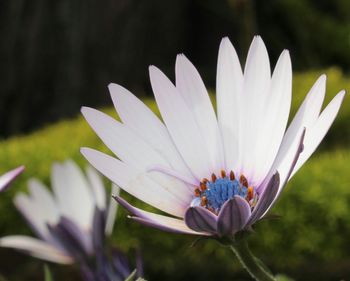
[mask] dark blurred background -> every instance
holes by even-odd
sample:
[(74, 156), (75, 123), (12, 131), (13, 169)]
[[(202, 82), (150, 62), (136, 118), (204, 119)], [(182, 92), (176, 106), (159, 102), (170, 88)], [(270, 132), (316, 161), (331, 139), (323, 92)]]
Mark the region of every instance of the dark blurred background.
[(99, 106), (111, 104), (107, 90), (107, 83), (114, 82), (121, 84), (140, 96), (151, 95), (148, 79), (148, 65), (155, 64), (172, 77), (176, 53), (185, 53), (199, 69), (208, 87), (214, 88), (217, 54), (220, 41), (223, 36), (229, 36), (241, 58), (244, 58), (254, 34), (261, 34), (267, 46), (273, 63), (284, 47), (291, 51), (294, 70), (321, 68), (335, 64), (348, 72), (350, 65), (350, 1), (344, 0), (267, 0), (263, 1), (251, 0), (179, 0), (175, 1), (153, 0), (144, 1), (132, 0), (61, 0), (57, 1), (39, 0), (1, 0), (0, 5), (0, 119), (1, 137), (28, 132), (50, 122), (77, 114), (81, 105)]

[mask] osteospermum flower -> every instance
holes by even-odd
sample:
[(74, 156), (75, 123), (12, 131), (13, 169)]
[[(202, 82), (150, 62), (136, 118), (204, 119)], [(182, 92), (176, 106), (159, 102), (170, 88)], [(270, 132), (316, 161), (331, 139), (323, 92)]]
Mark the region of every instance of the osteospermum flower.
[(339, 92), (321, 113), (321, 109), (325, 94), (326, 77), (322, 75), (312, 87), (286, 131), (291, 103), (292, 75), (290, 56), (287, 50), (282, 52), (272, 74), (267, 50), (261, 38), (256, 36), (251, 44), (243, 72), (234, 48), (227, 37), (222, 40), (218, 57), (216, 95), (217, 103), (217, 117), (204, 84), (197, 70), (184, 55), (177, 55), (175, 71), (176, 80), (174, 85), (155, 65), (149, 68), (152, 87), (164, 124), (159, 120), (141, 101), (123, 87), (113, 84), (109, 85), (112, 100), (121, 120), (119, 122), (99, 111), (84, 107), (82, 112), (88, 122), (102, 140), (119, 159), (88, 148), (82, 148), (82, 153), (94, 167), (130, 194), (168, 214), (160, 215), (135, 208), (117, 195), (116, 200), (133, 214), (132, 218), (141, 223), (167, 231), (221, 237), (231, 237), (239, 231), (248, 229), (265, 215), (279, 196), (285, 185), (311, 155), (324, 137), (337, 114), (344, 96), (344, 91)]
[(17, 176), (23, 172), (24, 168), (24, 166), (20, 166), (20, 167), (14, 169), (8, 172), (7, 172), (1, 176), (0, 177), (0, 192), (1, 192), (7, 189), (11, 183)]
[[(112, 233), (116, 210), (116, 204), (108, 204), (104, 186), (101, 178), (93, 168), (87, 167), (85, 176), (76, 164), (69, 160), (61, 164), (54, 164), (52, 169), (51, 180), (53, 188), (53, 194), (39, 181), (31, 178), (28, 183), (30, 196), (20, 192), (14, 200), (16, 206), (25, 218), (39, 239), (21, 235), (9, 236), (0, 239), (0, 246), (18, 249), (40, 259), (62, 264), (78, 263), (80, 267), (85, 280), (124, 280), (131, 272), (127, 266), (125, 257), (116, 249), (112, 254), (112, 261), (109, 261), (104, 252), (104, 245), (106, 237)], [(118, 193), (118, 189), (114, 186), (114, 192)]]

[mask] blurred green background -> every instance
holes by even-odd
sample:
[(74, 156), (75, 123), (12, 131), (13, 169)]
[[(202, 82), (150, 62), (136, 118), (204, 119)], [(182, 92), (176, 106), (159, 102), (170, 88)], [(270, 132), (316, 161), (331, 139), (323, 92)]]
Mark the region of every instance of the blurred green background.
[[(157, 65), (173, 78), (175, 55), (183, 51), (198, 68), (208, 88), (214, 89), (218, 46), (223, 36), (229, 36), (243, 62), (253, 35), (260, 34), (266, 43), (273, 66), (281, 51), (286, 47), (291, 53), (294, 73), (292, 113), (296, 111), (307, 92), (321, 73), (328, 74), (326, 103), (341, 89), (350, 90), (350, 1), (275, 0), (258, 1), (248, 0), (228, 0), (224, 1), (196, 0), (163, 1), (111, 0), (96, 1), (86, 0), (64, 0), (56, 1), (34, 0), (3, 0), (0, 4), (0, 105), (0, 173), (21, 164), (26, 165), (26, 172), (17, 179), (12, 188), (0, 196), (0, 235), (19, 234), (30, 234), (28, 227), (13, 206), (12, 200), (15, 193), (26, 188), (27, 178), (36, 177), (49, 184), (49, 173), (52, 162), (73, 158), (83, 167), (86, 163), (78, 151), (82, 145), (106, 150), (78, 112), (82, 104), (101, 108), (109, 113), (113, 112), (106, 85), (110, 82), (121, 84), (143, 98), (150, 107), (157, 112), (148, 80), (147, 68), (149, 64)], [(340, 113), (325, 140), (315, 154), (296, 175), (288, 185), (280, 200), (272, 212), (283, 216), (278, 220), (260, 222), (250, 240), (252, 250), (276, 273), (282, 272), (298, 280), (348, 280), (350, 276), (350, 128), (349, 124), (350, 106), (346, 97)], [(200, 241), (193, 247), (194, 237), (164, 233), (141, 226), (126, 219), (125, 211), (120, 209), (113, 239), (115, 243), (129, 254), (131, 261), (136, 248), (141, 248), (144, 256), (146, 277), (150, 280), (249, 280), (248, 276), (240, 267), (233, 254), (211, 241)], [(42, 262), (10, 250), (0, 248), (0, 275), (15, 281), (43, 279)], [(56, 280), (80, 280), (75, 268), (50, 265)], [(124, 194), (137, 206), (144, 205)]]

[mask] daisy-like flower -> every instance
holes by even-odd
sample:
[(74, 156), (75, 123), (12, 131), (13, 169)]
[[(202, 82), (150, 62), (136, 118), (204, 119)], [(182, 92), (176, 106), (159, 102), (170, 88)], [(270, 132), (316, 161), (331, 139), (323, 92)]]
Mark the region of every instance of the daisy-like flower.
[(235, 50), (228, 38), (222, 39), (218, 57), (216, 95), (217, 111), (216, 115), (205, 86), (197, 70), (184, 55), (177, 55), (175, 71), (176, 80), (174, 85), (155, 65), (149, 68), (152, 87), (164, 124), (142, 102), (127, 90), (119, 85), (111, 84), (109, 88), (114, 105), (120, 117), (120, 122), (94, 109), (83, 107), (82, 112), (88, 122), (102, 140), (119, 159), (88, 148), (82, 148), (81, 152), (94, 167), (128, 193), (168, 214), (160, 215), (136, 208), (117, 195), (116, 200), (133, 214), (133, 219), (146, 225), (173, 232), (219, 237), (233, 237), (237, 232), (248, 229), (265, 215), (280, 195), (287, 182), (313, 153), (329, 129), (337, 114), (343, 99), (345, 91), (339, 92), (321, 113), (325, 92), (326, 77), (322, 75), (313, 86), (286, 131), (291, 103), (292, 75), (290, 56), (287, 50), (282, 52), (272, 74), (267, 50), (261, 38), (257, 35), (251, 44), (243, 72)]
[(20, 166), (20, 167), (14, 169), (8, 172), (7, 172), (1, 176), (0, 177), (0, 192), (4, 191), (8, 188), (11, 183), (17, 176), (23, 172), (24, 168), (24, 166)]
[[(49, 192), (48, 188), (35, 178), (28, 181), (30, 195), (21, 193), (15, 197), (14, 201), (17, 208), (27, 220), (29, 225), (39, 238), (39, 239), (21, 235), (9, 236), (0, 239), (0, 246), (12, 248), (23, 251), (37, 258), (57, 263), (64, 264), (78, 263), (82, 272), (84, 280), (104, 280), (124, 280), (131, 273), (126, 262), (126, 259), (117, 249), (111, 253), (112, 261), (108, 259), (104, 252), (105, 237), (111, 235), (116, 213), (116, 204), (108, 204), (104, 186), (101, 178), (93, 168), (87, 167), (85, 176), (78, 166), (73, 161), (69, 160), (61, 164), (54, 164), (52, 169), (51, 180), (53, 188), (53, 193)], [(114, 187), (114, 192), (118, 192), (118, 188)]]

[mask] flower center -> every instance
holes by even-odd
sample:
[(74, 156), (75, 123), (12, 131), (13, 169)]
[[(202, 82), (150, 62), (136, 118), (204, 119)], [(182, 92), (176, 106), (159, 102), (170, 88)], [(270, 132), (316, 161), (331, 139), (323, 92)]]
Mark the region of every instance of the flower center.
[(248, 185), (248, 181), (244, 175), (240, 175), (239, 181), (236, 179), (233, 171), (231, 171), (228, 176), (223, 169), (221, 172), (221, 177), (218, 177), (213, 173), (211, 177), (211, 181), (206, 178), (201, 181), (199, 187), (195, 189), (195, 197), (191, 203), (191, 206), (198, 206), (200, 205), (206, 208), (212, 212), (218, 214), (223, 204), (228, 200), (235, 196), (239, 196), (245, 199), (249, 204), (252, 208), (257, 204), (258, 196), (255, 190), (255, 187)]

